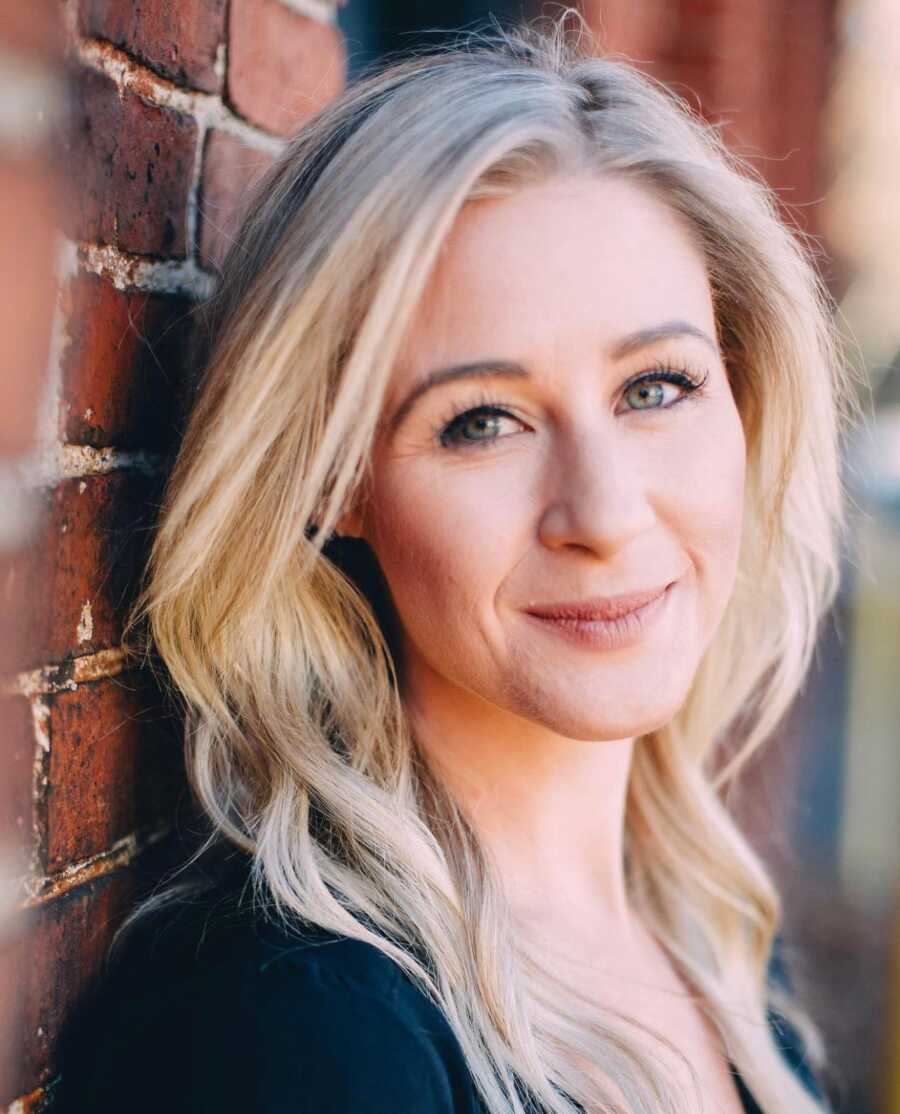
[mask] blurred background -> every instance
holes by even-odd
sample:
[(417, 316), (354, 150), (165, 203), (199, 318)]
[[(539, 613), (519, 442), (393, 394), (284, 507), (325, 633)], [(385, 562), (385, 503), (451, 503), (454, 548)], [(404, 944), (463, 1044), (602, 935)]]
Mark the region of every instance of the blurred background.
[[(121, 626), (146, 550), (155, 503), (177, 445), (200, 357), (191, 310), (209, 294), (248, 189), (292, 130), (386, 53), (440, 41), (463, 27), (559, 14), (561, 4), (461, 0), (180, 0), (34, 0), (0, 8), (0, 668), (2, 679), (0, 734), (0, 1110), (22, 1114), (52, 1109), (62, 1092), (55, 1058), (59, 1035), (97, 973), (111, 933), (136, 896), (180, 856), (180, 840), (199, 823), (185, 792), (176, 724), (149, 676), (126, 667), (119, 648)], [(732, 805), (780, 881), (795, 982), (831, 1049), (829, 1089), (838, 1114), (900, 1114), (900, 201), (900, 6), (896, 0), (583, 0), (581, 8), (601, 51), (622, 54), (687, 97), (772, 184), (788, 218), (809, 241), (837, 303), (847, 358), (859, 369), (865, 423), (848, 447), (844, 471), (853, 520), (839, 597), (825, 625), (807, 684), (773, 741), (748, 769)]]

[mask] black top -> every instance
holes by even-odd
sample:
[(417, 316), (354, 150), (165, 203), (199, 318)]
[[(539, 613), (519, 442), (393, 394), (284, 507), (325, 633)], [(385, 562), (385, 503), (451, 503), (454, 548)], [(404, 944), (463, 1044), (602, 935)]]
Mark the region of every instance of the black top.
[[(242, 899), (236, 881), (247, 878), (243, 866), (201, 897), (149, 915), (130, 932), (101, 984), (61, 1043), (60, 1109), (66, 1114), (152, 1114), (393, 1114), (484, 1114), (458, 1042), (441, 1013), (395, 963), (373, 946), (308, 925), (289, 933), (251, 910), (248, 885)], [(800, 1042), (784, 1018), (769, 1016), (789, 1064), (827, 1111), (820, 1087), (803, 1058)], [(748, 1114), (760, 1112), (736, 1072), (738, 1089)], [(776, 953), (774, 975), (783, 981), (787, 978)]]

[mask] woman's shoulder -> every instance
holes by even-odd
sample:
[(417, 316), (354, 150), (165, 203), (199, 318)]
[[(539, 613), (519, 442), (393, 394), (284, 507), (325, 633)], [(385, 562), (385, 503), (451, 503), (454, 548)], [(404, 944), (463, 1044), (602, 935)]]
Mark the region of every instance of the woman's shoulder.
[(227, 983), (231, 989), (248, 977), (254, 982), (274, 972), (283, 979), (303, 980), (311, 989), (323, 983), (339, 983), (349, 989), (391, 997), (405, 990), (400, 967), (375, 945), (330, 931), (305, 919), (281, 920), (244, 893), (237, 895), (233, 889), (212, 885), (202, 891), (183, 893), (142, 914), (126, 929), (123, 940), (109, 954), (107, 975), (110, 982), (162, 992), (170, 985), (182, 987), (185, 981)]
[(441, 1012), (393, 960), (373, 944), (336, 934), (304, 921), (286, 925), (264, 916), (250, 903), (216, 889), (147, 914), (127, 936), (102, 983), (77, 1024), (77, 1032), (64, 1041), (61, 1092), (63, 1114), (119, 1110), (187, 1112), (264, 1110), (268, 1114), (343, 1114), (361, 1109), (376, 1114), (416, 1109), (424, 1114), (478, 1111), (477, 1100), (461, 1049)]

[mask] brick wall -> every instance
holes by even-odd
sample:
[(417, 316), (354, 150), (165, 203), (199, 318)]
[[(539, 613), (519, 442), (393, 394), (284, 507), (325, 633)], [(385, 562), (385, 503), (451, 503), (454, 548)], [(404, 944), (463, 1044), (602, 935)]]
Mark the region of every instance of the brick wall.
[(57, 163), (73, 188), (61, 219), (54, 298), (47, 285), (49, 370), (28, 473), (42, 514), (31, 544), (3, 566), (3, 610), (13, 614), (5, 712), (9, 811), (22, 865), (22, 928), (15, 943), (20, 1043), (0, 1091), (0, 1108), (19, 1114), (52, 1108), (57, 1074), (53, 1056), (57, 1037), (81, 992), (94, 978), (112, 933), (137, 892), (162, 867), (178, 804), (187, 801), (178, 730), (149, 676), (125, 666), (119, 645), (123, 620), (144, 560), (155, 508), (191, 395), (195, 365), (191, 310), (211, 289), (246, 187), (278, 150), (282, 139), (339, 91), (346, 77), (345, 50), (329, 0), (71, 0), (58, 4), (71, 96)]
[(582, 0), (583, 13), (608, 47), (626, 54), (653, 76), (669, 84), (712, 121), (725, 123), (724, 136), (736, 151), (749, 158), (786, 203), (801, 207), (792, 214), (808, 232), (820, 233), (818, 205), (825, 183), (823, 113), (833, 69), (836, 0), (639, 0)]
[[(13, 5), (0, 10), (0, 102), (4, 108), (0, 132), (0, 414), (0, 584), (4, 584), (10, 563), (26, 544), (35, 523), (32, 504), (17, 477), (18, 466), (31, 445), (48, 356), (54, 289), (54, 228), (59, 216), (60, 189), (50, 169), (50, 126), (62, 102), (60, 74), (61, 41), (51, 0), (37, 0), (25, 10)], [(17, 823), (21, 763), (12, 764), (14, 706), (6, 685), (0, 688), (0, 1092), (7, 1091), (14, 1064), (12, 1037), (16, 1019), (15, 990), (20, 922), (17, 882), (25, 867)], [(13, 632), (16, 627), (7, 598), (0, 607), (0, 675), (7, 679), (18, 658)]]

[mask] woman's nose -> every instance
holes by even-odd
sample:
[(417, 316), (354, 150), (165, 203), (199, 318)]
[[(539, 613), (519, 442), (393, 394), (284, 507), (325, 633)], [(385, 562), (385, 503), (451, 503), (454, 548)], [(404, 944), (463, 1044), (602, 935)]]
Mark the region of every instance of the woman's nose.
[(652, 527), (656, 519), (649, 488), (646, 464), (635, 455), (634, 446), (627, 446), (607, 429), (582, 428), (561, 439), (544, 492), (545, 502), (538, 528), (540, 541), (549, 548), (576, 546), (594, 551), (598, 556), (610, 557), (626, 547), (637, 536)]

